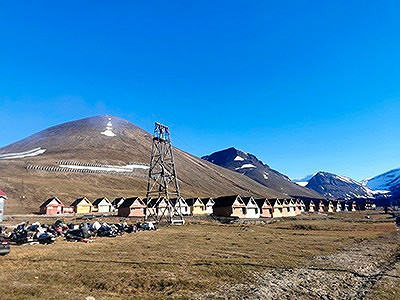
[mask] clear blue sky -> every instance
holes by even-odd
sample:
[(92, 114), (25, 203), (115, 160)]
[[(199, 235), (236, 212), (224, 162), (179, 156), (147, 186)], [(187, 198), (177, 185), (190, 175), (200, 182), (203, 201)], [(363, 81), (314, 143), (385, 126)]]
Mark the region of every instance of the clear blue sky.
[(4, 1), (0, 2), (0, 147), (52, 125), (67, 121), (100, 114), (118, 115), (150, 131), (156, 119), (171, 126), (175, 145), (198, 156), (233, 146), (255, 154), (266, 163), (293, 178), (324, 170), (352, 177), (359, 180), (400, 166), (400, 1), (119, 1), (41, 1)]

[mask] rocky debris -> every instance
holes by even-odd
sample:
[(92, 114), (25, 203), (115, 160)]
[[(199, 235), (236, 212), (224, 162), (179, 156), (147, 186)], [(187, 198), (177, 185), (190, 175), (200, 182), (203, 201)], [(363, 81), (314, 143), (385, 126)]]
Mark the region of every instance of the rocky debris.
[(261, 273), (254, 273), (247, 278), (254, 280), (249, 280), (250, 284), (238, 284), (234, 286), (223, 285), (219, 292), (200, 295), (200, 299), (212, 298), (217, 299), (364, 299), (377, 283), (382, 278), (391, 271), (400, 259), (400, 234), (386, 236), (371, 240), (364, 240), (356, 245), (332, 255), (312, 258), (304, 267), (296, 268), (269, 269)]

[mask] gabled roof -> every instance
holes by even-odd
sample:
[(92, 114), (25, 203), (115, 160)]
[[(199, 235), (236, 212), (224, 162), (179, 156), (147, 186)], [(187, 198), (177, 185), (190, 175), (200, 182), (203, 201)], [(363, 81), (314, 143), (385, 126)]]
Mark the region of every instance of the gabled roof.
[(122, 201), (126, 200), (125, 199), (124, 197), (117, 197), (119, 198), (115, 198), (112, 202), (112, 205), (116, 206), (118, 204)]
[(213, 206), (215, 202), (213, 198), (209, 197), (211, 198), (201, 198), (201, 201), (205, 204), (203, 205), (207, 205), (209, 202), (213, 202), (212, 203)]
[(287, 199), (278, 199), (282, 206), (283, 205), (289, 205), (289, 201), (288, 203)]
[(232, 196), (227, 196), (219, 197), (214, 199), (215, 202), (214, 207), (228, 207), (233, 205), (236, 200), (237, 200), (244, 205), (245, 205), (239, 195), (230, 195)]
[(163, 197), (159, 197), (161, 198), (153, 198), (147, 199), (147, 198), (143, 201), (147, 206), (149, 208), (155, 207), (155, 206), (157, 203), (159, 199), (161, 199), (159, 203), (164, 202), (165, 202), (165, 198)]
[(5, 194), (3, 190), (0, 189), (0, 197), (2, 197), (6, 199), (7, 199), (7, 195)]
[[(178, 202), (178, 198), (171, 198), (169, 199), (172, 204), (173, 205), (175, 206)], [(187, 204), (184, 198), (183, 197), (179, 197), (179, 200), (184, 204), (182, 205), (187, 205)]]
[(82, 201), (88, 202), (87, 203), (92, 206), (91, 202), (85, 197), (81, 197), (83, 198), (79, 198), (74, 201), (70, 206), (75, 206), (79, 205)]
[(242, 199), (246, 206), (247, 206), (249, 202), (251, 202), (252, 199), (254, 202), (254, 198), (252, 197), (242, 197)]
[(281, 201), (278, 199), (268, 199), (268, 200), (273, 207), (277, 205), (282, 205)]
[(64, 206), (64, 205), (57, 197), (54, 197), (47, 199), (45, 202), (40, 205), (40, 208), (45, 207), (50, 204), (53, 200), (56, 200), (59, 204), (60, 205)]
[(101, 197), (103, 198), (99, 198), (95, 200), (92, 204), (96, 206), (98, 206), (103, 200), (107, 202), (106, 203), (109, 205), (112, 205), (110, 201), (105, 197)]
[(135, 201), (139, 201), (141, 205), (145, 206), (144, 202), (138, 197), (130, 197), (132, 198), (128, 198), (124, 200), (124, 201), (119, 208), (124, 208), (131, 207), (133, 205)]
[(326, 206), (330, 206), (328, 205), (332, 204), (331, 200), (322, 200), (322, 201), (325, 207)]
[(315, 202), (311, 199), (306, 199), (302, 200), (307, 207), (309, 207), (311, 205), (315, 206)]
[(197, 204), (203, 205), (204, 205), (204, 204), (200, 198), (189, 198), (185, 199), (185, 200), (187, 204), (187, 205), (192, 206), (197, 202), (199, 203)]
[(258, 199), (254, 199), (257, 204), (258, 205), (260, 209), (264, 206), (264, 204), (268, 206), (271, 206), (271, 204), (268, 199), (264, 198), (256, 198)]

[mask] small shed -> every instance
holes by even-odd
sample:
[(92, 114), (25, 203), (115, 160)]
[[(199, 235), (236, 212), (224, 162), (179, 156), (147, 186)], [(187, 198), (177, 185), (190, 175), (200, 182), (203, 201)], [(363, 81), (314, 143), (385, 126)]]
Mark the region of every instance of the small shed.
[(190, 209), (190, 214), (195, 216), (196, 215), (203, 215), (207, 214), (205, 205), (200, 198), (187, 198), (185, 200)]
[(314, 201), (311, 199), (304, 199), (303, 202), (305, 205), (305, 211), (312, 213), (316, 211), (316, 207)]
[(135, 217), (144, 217), (146, 213), (146, 204), (138, 197), (131, 197), (133, 198), (129, 198), (125, 199), (123, 203), (119, 206), (118, 211), (118, 216), (125, 217), (130, 217), (134, 216)]
[(242, 199), (243, 201), (246, 206), (246, 213), (245, 217), (248, 218), (259, 218), (260, 216), (260, 209), (255, 201), (253, 197), (242, 197)]
[(316, 210), (316, 212), (323, 213), (325, 210), (324, 202), (321, 200), (315, 200), (314, 202)]
[(111, 203), (114, 209), (114, 211), (118, 211), (118, 208), (121, 206), (125, 199), (124, 197), (117, 197), (119, 198), (115, 198)]
[(260, 217), (265, 218), (272, 218), (273, 214), (273, 209), (268, 199), (264, 198), (257, 198), (259, 199), (255, 199), (255, 201), (257, 204), (260, 210)]
[(190, 213), (190, 208), (183, 197), (178, 197), (180, 198), (174, 198), (170, 199), (170, 201), (174, 207), (175, 210), (179, 212), (183, 215), (189, 215)]
[(97, 212), (112, 212), (113, 210), (113, 206), (111, 202), (105, 197), (100, 198), (96, 199), (93, 203), (94, 208), (96, 208)]
[(60, 201), (57, 197), (53, 197), (48, 199), (40, 206), (39, 210), (39, 214), (52, 215), (63, 214), (64, 210), (64, 205), (61, 200)]
[(349, 210), (353, 212), (356, 211), (357, 211), (357, 206), (356, 201), (350, 201), (349, 206)]
[(306, 212), (306, 206), (303, 200), (300, 199), (296, 200), (300, 202), (301, 212), (302, 213)]
[(7, 198), (7, 196), (0, 188), (0, 222), (4, 221), (3, 220), (4, 208), (4, 202)]
[(209, 215), (213, 213), (213, 207), (215, 203), (216, 202), (212, 199), (214, 198), (203, 198), (201, 199), (205, 206), (206, 210), (206, 214), (208, 214)]
[(288, 203), (287, 199), (279, 199), (280, 202), (282, 206), (282, 217), (289, 217), (290, 215), (290, 210), (289, 201)]
[(324, 207), (324, 211), (329, 213), (333, 213), (335, 210), (334, 211), (334, 206), (332, 200), (325, 200), (323, 201)]
[(246, 214), (246, 206), (242, 199), (239, 195), (233, 195), (229, 196), (225, 196), (216, 198), (214, 200), (215, 203), (213, 207), (213, 214), (217, 216), (233, 217), (233, 216), (241, 218), (245, 218)]
[(147, 199), (143, 202), (147, 205), (145, 211), (146, 217), (153, 216), (157, 216), (159, 217), (166, 216), (170, 215), (168, 207), (169, 205), (168, 203), (164, 197), (159, 197), (161, 198), (153, 198)]
[(302, 212), (302, 206), (300, 200), (296, 199), (293, 199), (293, 201), (295, 205), (295, 215), (297, 216), (301, 214)]
[(91, 203), (86, 197), (82, 197), (82, 198), (77, 199), (69, 206), (73, 207), (75, 213), (79, 213), (77, 214), (84, 213), (90, 213), (92, 210), (93, 205)]
[(296, 204), (294, 200), (295, 199), (286, 199), (289, 206), (289, 208), (288, 212), (290, 217), (293, 217), (297, 215), (296, 212)]
[(270, 199), (268, 200), (271, 205), (272, 209), (272, 217), (275, 218), (279, 218), (283, 217), (283, 206), (280, 200), (278, 199)]
[(347, 212), (349, 212), (349, 202), (347, 201), (343, 201), (342, 204), (342, 211)]
[(334, 207), (334, 211), (336, 212), (340, 212), (342, 209), (341, 201), (339, 200), (335, 200), (333, 201), (332, 202)]

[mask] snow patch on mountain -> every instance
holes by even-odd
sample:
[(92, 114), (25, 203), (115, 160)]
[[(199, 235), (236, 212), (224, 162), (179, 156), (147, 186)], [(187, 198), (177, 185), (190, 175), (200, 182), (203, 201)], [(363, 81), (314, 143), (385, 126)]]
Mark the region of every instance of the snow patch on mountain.
[(100, 133), (102, 134), (109, 137), (113, 137), (117, 135), (112, 131), (112, 125), (111, 118), (107, 119), (109, 120), (106, 127), (106, 130)]
[(234, 161), (244, 161), (245, 159), (239, 156), (236, 156), (234, 159)]
[(308, 183), (310, 180), (316, 173), (313, 174), (309, 175), (308, 175), (302, 178), (294, 179), (292, 181), (297, 184), (303, 187), (305, 187)]
[(38, 155), (42, 154), (47, 150), (40, 147), (26, 151), (22, 152), (10, 153), (0, 154), (0, 160), (12, 159), (16, 159), (20, 158), (37, 156)]
[(257, 167), (252, 164), (245, 164), (240, 167), (234, 169), (236, 170), (248, 168), (255, 168)]

